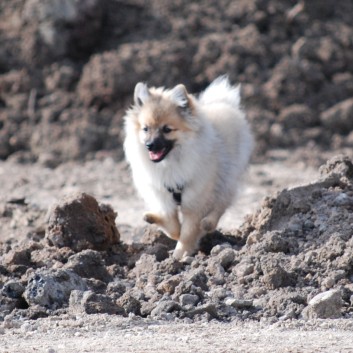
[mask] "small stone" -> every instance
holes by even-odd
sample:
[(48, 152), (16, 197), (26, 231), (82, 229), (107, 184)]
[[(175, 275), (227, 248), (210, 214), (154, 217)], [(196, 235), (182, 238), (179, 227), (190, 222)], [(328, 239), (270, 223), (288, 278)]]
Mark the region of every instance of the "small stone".
[(201, 305), (197, 307), (194, 309), (188, 311), (184, 314), (188, 317), (194, 317), (195, 315), (207, 313), (213, 318), (217, 318), (218, 316), (218, 314), (216, 306), (212, 303), (206, 303), (208, 304)]
[(110, 282), (107, 287), (106, 293), (109, 295), (115, 297), (113, 298), (118, 298), (122, 296), (126, 291), (126, 287), (125, 284), (122, 283), (117, 281), (118, 282)]
[(164, 293), (173, 294), (175, 290), (175, 289), (180, 283), (182, 279), (180, 275), (175, 275), (161, 282), (157, 287), (158, 292), (162, 293), (163, 295)]
[(186, 279), (187, 281), (191, 281), (196, 287), (200, 287), (201, 288), (204, 290), (208, 290), (207, 282), (208, 280), (206, 275), (203, 269), (193, 269), (189, 274)]
[(235, 251), (231, 248), (227, 248), (223, 250), (217, 255), (217, 259), (219, 260), (221, 266), (225, 269), (227, 269), (233, 262), (235, 258)]
[(29, 250), (27, 249), (15, 248), (3, 256), (3, 261), (2, 259), (3, 264), (8, 266), (13, 265), (21, 265), (30, 266), (31, 259), (31, 255)]
[(155, 308), (151, 311), (151, 316), (155, 318), (158, 318), (162, 316), (162, 314), (167, 313), (169, 313), (176, 310), (180, 310), (180, 306), (177, 302), (170, 300), (166, 300), (168, 301), (163, 301), (159, 302)]
[(215, 256), (217, 255), (224, 250), (227, 249), (231, 248), (231, 245), (228, 243), (222, 243), (224, 244), (219, 244), (213, 247), (210, 253), (211, 256)]
[(189, 305), (194, 306), (199, 302), (199, 298), (197, 295), (187, 294), (183, 294), (179, 297), (179, 301), (182, 307), (183, 306)]
[(253, 306), (253, 301), (251, 300), (242, 299), (230, 298), (226, 298), (225, 300), (225, 304), (239, 309), (248, 308)]
[(1, 294), (5, 296), (13, 299), (17, 299), (21, 297), (25, 289), (23, 285), (19, 282), (15, 280), (11, 280), (7, 282), (6, 282), (3, 287), (1, 291)]
[(121, 307), (124, 308), (125, 312), (128, 314), (132, 313), (136, 315), (140, 315), (141, 304), (140, 301), (135, 298), (128, 293), (126, 293), (120, 297), (117, 301), (116, 303)]
[(340, 290), (335, 289), (335, 290), (326, 291), (317, 295), (309, 301), (308, 306), (303, 310), (302, 314), (305, 319), (315, 319), (319, 318), (323, 319), (332, 318), (339, 318), (342, 316), (341, 312), (343, 305), (342, 294)]
[(242, 278), (253, 273), (254, 271), (254, 266), (252, 263), (246, 262), (241, 262), (233, 268), (233, 272), (235, 273), (238, 278)]

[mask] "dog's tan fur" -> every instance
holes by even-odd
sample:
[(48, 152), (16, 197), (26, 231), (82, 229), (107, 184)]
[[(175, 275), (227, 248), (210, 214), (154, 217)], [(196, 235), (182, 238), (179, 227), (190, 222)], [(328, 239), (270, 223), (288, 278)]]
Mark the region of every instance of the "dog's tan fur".
[[(144, 217), (145, 221), (156, 224), (170, 237), (178, 241), (173, 256), (178, 259), (186, 255), (190, 255), (196, 250), (198, 242), (203, 235), (214, 230), (220, 218), (233, 201), (242, 175), (249, 161), (253, 142), (251, 133), (243, 112), (239, 107), (239, 88), (230, 85), (226, 76), (216, 79), (197, 99), (188, 93), (182, 84), (169, 91), (161, 88), (149, 88), (140, 82), (135, 89), (135, 103), (125, 116), (126, 137), (124, 145), (127, 159), (131, 166), (133, 177), (136, 187), (151, 209)], [(159, 137), (168, 142), (173, 141), (173, 147), (163, 160), (155, 163), (150, 160), (145, 143)], [(170, 190), (181, 192), (181, 204), (178, 206)], [(169, 129), (166, 134), (162, 132), (165, 126)]]

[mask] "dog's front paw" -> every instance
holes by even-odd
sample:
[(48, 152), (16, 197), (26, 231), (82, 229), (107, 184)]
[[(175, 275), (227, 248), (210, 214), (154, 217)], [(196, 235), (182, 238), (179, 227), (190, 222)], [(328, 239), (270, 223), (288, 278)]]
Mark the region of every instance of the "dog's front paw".
[(155, 215), (151, 213), (145, 213), (143, 216), (143, 220), (148, 223), (150, 224), (154, 224), (157, 223), (157, 220)]
[(179, 241), (178, 242), (175, 249), (173, 253), (173, 256), (175, 259), (180, 261), (183, 258), (187, 256), (193, 255), (194, 251), (195, 251), (194, 247), (187, 246)]

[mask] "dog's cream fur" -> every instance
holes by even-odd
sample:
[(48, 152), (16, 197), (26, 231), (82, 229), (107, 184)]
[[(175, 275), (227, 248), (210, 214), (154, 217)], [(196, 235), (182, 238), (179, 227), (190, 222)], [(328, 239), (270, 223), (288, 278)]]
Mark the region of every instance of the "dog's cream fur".
[[(197, 98), (188, 93), (182, 84), (171, 90), (160, 88), (148, 88), (144, 83), (137, 84), (135, 90), (135, 105), (126, 113), (125, 120), (126, 139), (124, 145), (127, 160), (131, 166), (133, 178), (138, 191), (152, 210), (143, 217), (147, 222), (156, 224), (170, 237), (178, 241), (173, 256), (180, 260), (184, 255), (191, 255), (197, 248), (198, 242), (204, 234), (214, 231), (220, 218), (233, 201), (237, 191), (241, 177), (248, 164), (253, 144), (251, 132), (244, 113), (240, 108), (240, 99), (239, 86), (231, 86), (227, 78), (223, 76), (217, 79)], [(160, 127), (168, 125), (174, 129), (164, 138), (174, 140), (174, 146), (162, 161), (155, 163), (151, 161), (145, 145), (146, 139), (143, 127), (148, 125), (150, 136), (161, 131)], [(181, 206), (177, 205), (172, 194), (166, 187), (176, 190), (182, 189)]]

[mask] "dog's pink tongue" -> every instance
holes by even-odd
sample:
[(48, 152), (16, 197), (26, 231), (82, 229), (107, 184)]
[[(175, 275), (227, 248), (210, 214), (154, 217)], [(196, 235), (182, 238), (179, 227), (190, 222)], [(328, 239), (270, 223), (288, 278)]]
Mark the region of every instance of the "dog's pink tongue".
[(152, 161), (160, 159), (163, 155), (164, 153), (164, 149), (160, 151), (149, 151), (149, 154), (150, 158)]

